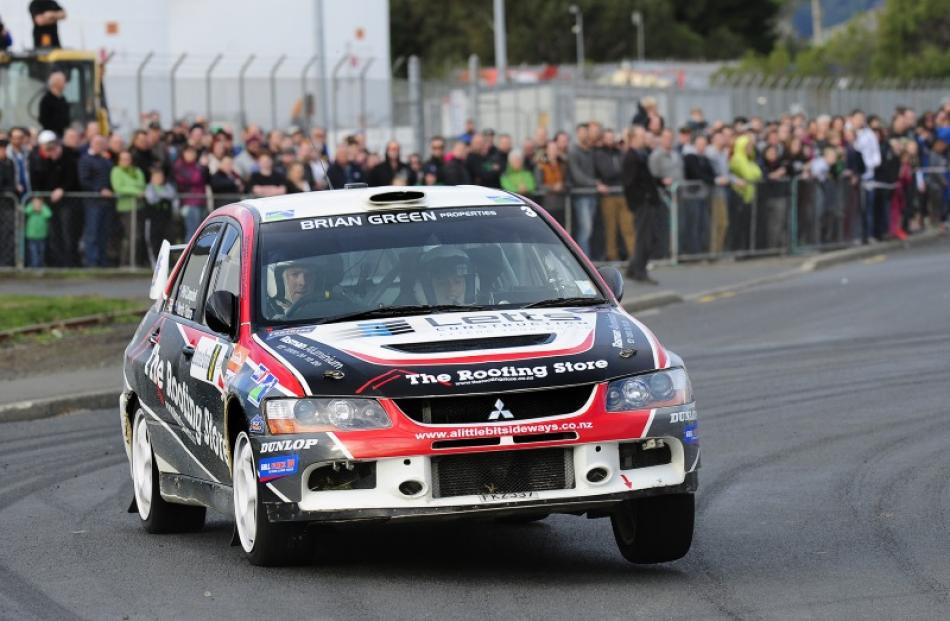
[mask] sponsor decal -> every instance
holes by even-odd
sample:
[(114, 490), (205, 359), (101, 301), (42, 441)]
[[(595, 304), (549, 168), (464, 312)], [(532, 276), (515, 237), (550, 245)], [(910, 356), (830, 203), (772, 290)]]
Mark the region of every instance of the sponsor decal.
[(201, 337), (198, 341), (191, 359), (189, 372), (191, 377), (200, 381), (216, 385), (221, 376), (221, 362), (223, 358), (222, 353), (224, 346), (215, 339), (207, 337)]
[(290, 209), (286, 209), (284, 210), (277, 210), (271, 211), (265, 215), (264, 220), (265, 222), (269, 222), (276, 221), (293, 218), (296, 210)]
[(557, 362), (552, 365), (547, 364), (528, 366), (521, 366), (509, 365), (486, 369), (460, 369), (449, 372), (436, 374), (416, 373), (403, 373), (404, 377), (409, 381), (410, 385), (421, 385), (440, 384), (444, 386), (461, 386), (472, 385), (490, 382), (518, 382), (544, 378), (551, 374), (560, 374), (589, 371), (608, 368), (609, 364), (607, 360), (599, 359), (591, 361), (579, 361)]
[(696, 420), (696, 409), (691, 407), (685, 410), (670, 412), (670, 424), (682, 423)]
[(632, 489), (633, 487), (633, 482), (624, 474), (620, 474), (621, 478), (624, 484), (628, 489)]
[(520, 200), (510, 195), (504, 194), (502, 195), (486, 195), (486, 199), (494, 203), (501, 204), (519, 204), (522, 202)]
[(185, 284), (181, 284), (178, 293), (175, 304), (175, 314), (190, 320), (193, 319), (198, 294), (197, 290)]
[(341, 331), (336, 336), (341, 338), (385, 337), (415, 332), (412, 326), (404, 319), (397, 320), (379, 321), (372, 322), (358, 323), (354, 326)]
[(248, 399), (254, 406), (259, 406), (262, 399), (272, 387), (274, 387), (277, 383), (277, 378), (270, 373), (266, 373), (248, 393)]
[(343, 365), (340, 361), (314, 346), (304, 342), (292, 335), (281, 336), (279, 342), (274, 345), (275, 349), (279, 350), (289, 357), (297, 358), (315, 367), (319, 367), (325, 364), (336, 370), (342, 369)]
[(269, 375), (269, 371), (267, 367), (262, 363), (258, 363), (257, 367), (252, 375), (251, 379), (255, 383), (260, 383), (265, 376)]
[(498, 216), (497, 211), (493, 210), (473, 209), (468, 209), (466, 210), (441, 211), (437, 212), (440, 219), (464, 218), (469, 217), (475, 217)]
[(227, 364), (227, 373), (229, 376), (239, 373), (248, 358), (249, 350), (245, 347), (239, 344), (235, 345)]
[(262, 416), (258, 414), (252, 418), (249, 422), (249, 432), (255, 434), (263, 434), (265, 430), (265, 422)]
[(299, 468), (299, 456), (295, 454), (291, 455), (278, 456), (263, 458), (258, 461), (259, 481), (265, 482), (286, 476), (292, 475), (297, 473)]
[(490, 493), (478, 495), (481, 502), (493, 502), (517, 500), (529, 499), (538, 497), (537, 492), (514, 492), (510, 493)]
[(526, 215), (533, 218), (537, 217), (537, 213), (532, 209), (529, 207), (525, 205), (521, 206), (521, 211)]
[(684, 436), (683, 434), (684, 443), (688, 445), (693, 445), (698, 444), (699, 440), (697, 432), (697, 422), (693, 422), (687, 424), (684, 428)]
[(594, 428), (593, 422), (587, 421), (568, 421), (564, 422), (536, 423), (514, 423), (496, 424), (482, 426), (462, 427), (449, 430), (438, 430), (419, 432), (414, 435), (417, 440), (444, 440), (478, 438), (490, 438), (515, 435), (552, 433), (590, 430)]
[[(310, 218), (300, 220), (300, 230), (312, 230), (370, 226), (434, 222), (438, 220), (477, 217), (491, 217), (499, 215), (496, 210), (488, 209), (461, 209), (457, 210), (439, 210), (403, 211), (387, 213), (380, 213), (345, 215)], [(503, 204), (520, 204), (518, 200), (510, 196), (488, 197), (493, 202)], [(536, 213), (529, 209), (529, 215), (536, 218)]]
[(280, 440), (261, 443), (260, 452), (263, 453), (278, 452), (294, 450), (307, 450), (318, 444), (318, 439), (297, 439), (293, 440)]
[(156, 345), (145, 364), (145, 374), (156, 387), (164, 403), (164, 407), (189, 439), (197, 446), (205, 446), (221, 460), (226, 463), (226, 441), (216, 424), (210, 411), (196, 403), (190, 392), (187, 381), (182, 381), (175, 375), (171, 361), (161, 359), (160, 346)]
[(566, 311), (539, 312), (527, 311), (508, 311), (506, 312), (484, 313), (469, 315), (449, 315), (423, 318), (424, 322), (437, 331), (442, 332), (481, 330), (489, 329), (495, 331), (513, 327), (519, 330), (530, 326), (531, 329), (548, 327), (555, 329), (585, 321), (583, 317), (578, 314)]

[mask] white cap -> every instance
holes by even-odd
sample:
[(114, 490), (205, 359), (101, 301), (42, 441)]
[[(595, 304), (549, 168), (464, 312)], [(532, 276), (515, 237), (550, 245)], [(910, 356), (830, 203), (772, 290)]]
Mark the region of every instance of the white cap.
[(43, 145), (58, 141), (58, 137), (53, 131), (49, 130), (43, 130), (38, 136), (38, 144)]

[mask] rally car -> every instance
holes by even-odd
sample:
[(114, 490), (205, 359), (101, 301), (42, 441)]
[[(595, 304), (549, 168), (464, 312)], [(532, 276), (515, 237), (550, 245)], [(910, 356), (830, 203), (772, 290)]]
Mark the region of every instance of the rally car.
[(478, 186), (424, 188), (357, 188), (251, 200), (219, 208), (207, 218), (170, 271), (170, 246), (163, 245), (152, 282), (154, 305), (143, 319), (125, 353), (120, 419), (134, 487), (133, 511), (149, 533), (200, 529), (208, 506), (235, 517), (235, 538), (253, 564), (274, 565), (304, 560), (331, 523), (487, 518), (509, 523), (542, 519), (552, 513), (610, 517), (620, 553), (632, 563), (657, 563), (681, 558), (691, 546), (699, 453), (695, 402), (684, 362), (619, 305), (624, 281), (616, 268), (596, 268), (545, 211), (521, 196)]

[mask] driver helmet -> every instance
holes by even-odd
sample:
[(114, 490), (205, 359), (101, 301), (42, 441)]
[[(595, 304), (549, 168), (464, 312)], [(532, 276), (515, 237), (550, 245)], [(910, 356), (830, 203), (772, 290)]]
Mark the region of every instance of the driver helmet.
[(419, 277), (416, 284), (417, 297), (423, 304), (465, 304), (474, 297), (476, 274), (469, 256), (462, 248), (447, 246), (437, 246), (426, 251), (421, 257), (419, 263)]
[(286, 309), (305, 296), (321, 293), (327, 299), (331, 299), (333, 287), (341, 282), (343, 275), (343, 262), (339, 254), (299, 258), (278, 262), (271, 265), (273, 282), (268, 282), (268, 293), (278, 304)]

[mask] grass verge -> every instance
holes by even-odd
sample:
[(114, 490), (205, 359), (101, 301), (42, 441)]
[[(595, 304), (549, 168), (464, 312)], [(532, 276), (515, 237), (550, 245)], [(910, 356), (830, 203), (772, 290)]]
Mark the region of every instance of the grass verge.
[(109, 298), (98, 296), (38, 296), (13, 294), (0, 297), (0, 331), (13, 329), (38, 324), (47, 323), (111, 312), (132, 311), (140, 310), (143, 305), (142, 301), (117, 298)]

